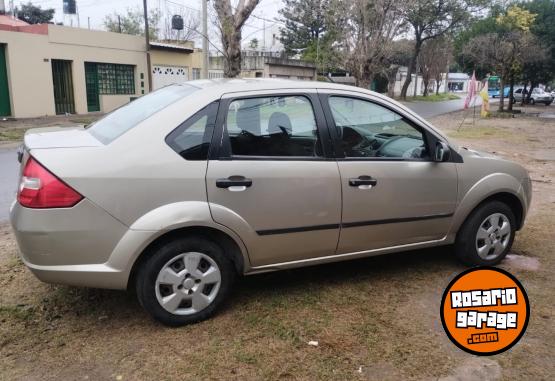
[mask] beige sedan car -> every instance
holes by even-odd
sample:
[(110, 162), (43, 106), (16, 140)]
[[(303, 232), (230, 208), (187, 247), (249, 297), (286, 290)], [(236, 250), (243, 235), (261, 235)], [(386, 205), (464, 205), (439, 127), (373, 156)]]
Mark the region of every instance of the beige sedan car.
[(454, 145), (436, 128), (394, 100), (359, 88), (324, 83), (253, 79), (221, 81), (194, 81), (184, 85), (172, 85), (135, 100), (84, 129), (38, 129), (27, 132), (21, 154), (21, 182), (16, 201), (11, 208), (11, 221), (25, 263), (41, 281), (80, 286), (135, 290), (142, 305), (153, 317), (167, 325), (179, 325), (206, 319), (222, 304), (237, 276), (451, 244), (457, 256), (468, 265), (494, 265), (503, 259), (511, 246), (516, 231), (522, 227), (531, 199), (531, 184), (527, 171), (516, 163)]

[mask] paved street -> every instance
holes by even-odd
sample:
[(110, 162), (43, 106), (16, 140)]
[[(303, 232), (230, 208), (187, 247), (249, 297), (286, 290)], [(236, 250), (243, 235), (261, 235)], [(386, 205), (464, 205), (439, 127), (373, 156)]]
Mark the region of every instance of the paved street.
[[(436, 102), (405, 102), (404, 104), (409, 108), (425, 118), (431, 118), (431, 117), (451, 112), (459, 110), (464, 108), (464, 103), (466, 94), (460, 94), (460, 99), (448, 101)], [(481, 105), (481, 98), (477, 97), (475, 104), (477, 106)], [(492, 99), (490, 99), (490, 104), (495, 101)]]

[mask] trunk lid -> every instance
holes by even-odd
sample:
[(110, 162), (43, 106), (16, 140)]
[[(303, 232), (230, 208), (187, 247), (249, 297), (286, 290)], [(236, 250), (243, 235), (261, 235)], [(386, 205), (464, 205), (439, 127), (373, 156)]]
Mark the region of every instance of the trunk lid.
[(24, 137), (24, 142), (25, 148), (29, 151), (35, 149), (62, 148), (95, 147), (102, 146), (103, 144), (86, 131), (84, 127), (75, 126), (77, 127), (54, 127), (38, 128), (27, 131)]

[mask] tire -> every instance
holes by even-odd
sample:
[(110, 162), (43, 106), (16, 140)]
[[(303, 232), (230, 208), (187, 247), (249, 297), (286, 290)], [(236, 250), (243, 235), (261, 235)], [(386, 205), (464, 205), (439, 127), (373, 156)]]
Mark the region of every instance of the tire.
[[(458, 233), (455, 245), (455, 253), (458, 259), (465, 264), (471, 266), (494, 265), (502, 261), (510, 249), (514, 240), (516, 224), (516, 219), (510, 207), (504, 203), (499, 201), (491, 201), (478, 206), (467, 218)], [(497, 227), (490, 223), (496, 221), (497, 216), (499, 222)], [(509, 223), (508, 227), (505, 227), (505, 223)]]
[(532, 106), (533, 105), (535, 104), (535, 100), (532, 98), (531, 97), (529, 102)]
[(159, 246), (150, 253), (150, 257), (144, 262), (139, 270), (136, 280), (136, 286), (137, 296), (141, 305), (154, 319), (165, 325), (174, 327), (199, 322), (212, 316), (226, 299), (231, 290), (237, 274), (233, 264), (219, 245), (203, 237), (186, 237), (170, 241)]

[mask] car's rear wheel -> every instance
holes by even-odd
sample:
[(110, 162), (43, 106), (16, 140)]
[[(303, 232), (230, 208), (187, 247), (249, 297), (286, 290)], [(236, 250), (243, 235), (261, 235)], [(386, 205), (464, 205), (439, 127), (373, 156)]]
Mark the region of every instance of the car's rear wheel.
[(535, 102), (534, 98), (530, 98), (530, 104), (533, 105), (535, 104)]
[(189, 237), (171, 241), (163, 244), (153, 251), (140, 269), (136, 281), (137, 296), (145, 310), (157, 320), (168, 326), (178, 326), (196, 322), (209, 318), (221, 305), (231, 289), (236, 274), (232, 261), (227, 258), (219, 245), (202, 237)]
[(458, 258), (464, 263), (468, 265), (494, 265), (500, 262), (506, 255), (511, 248), (515, 233), (516, 224), (514, 214), (510, 208), (504, 203), (497, 201), (492, 201), (481, 205), (471, 213), (461, 228), (457, 236), (455, 247), (455, 252)]

